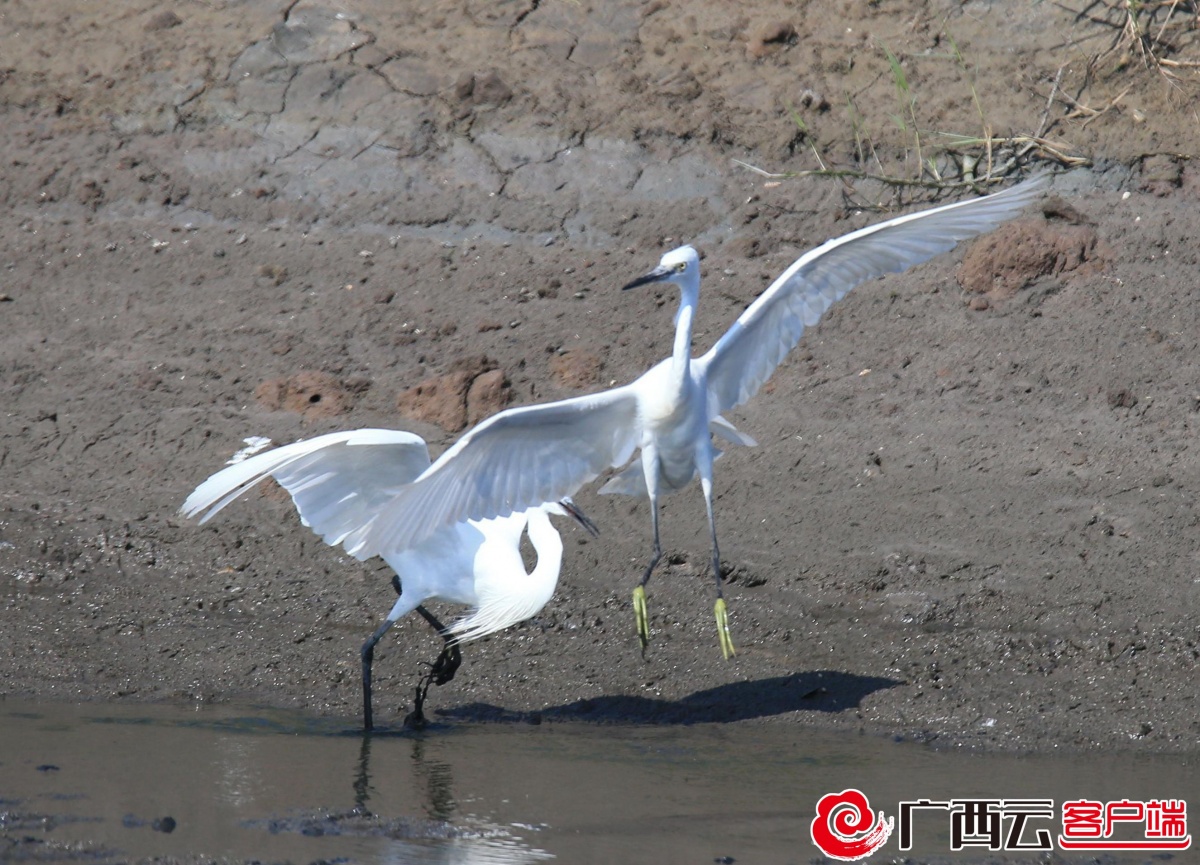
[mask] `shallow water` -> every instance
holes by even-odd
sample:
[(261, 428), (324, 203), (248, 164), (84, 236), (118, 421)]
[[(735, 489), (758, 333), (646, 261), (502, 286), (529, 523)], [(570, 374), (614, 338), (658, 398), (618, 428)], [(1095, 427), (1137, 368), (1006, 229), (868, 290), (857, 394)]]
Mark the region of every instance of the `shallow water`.
[[(774, 726), (714, 725), (637, 727), (566, 724), (438, 724), (421, 734), (382, 734), (366, 739), (345, 725), (296, 714), (247, 708), (26, 704), (0, 701), (0, 843), (0, 861), (8, 850), (50, 859), (71, 857), (104, 862), (151, 856), (206, 856), (279, 861), (532, 863), (538, 861), (696, 863), (808, 862), (820, 857), (808, 832), (819, 797), (854, 786), (868, 795), (872, 808), (896, 814), (899, 800), (982, 798), (1130, 800), (1176, 798), (1200, 804), (1196, 756), (1016, 757), (939, 752), (920, 745)], [(997, 861), (985, 852), (950, 854), (949, 817), (925, 814), (915, 818), (912, 856), (951, 861)], [(875, 860), (902, 855), (894, 835)], [(1056, 835), (1062, 828), (1056, 817), (1036, 824)], [(1150, 854), (1118, 855), (1112, 861), (1149, 861)]]

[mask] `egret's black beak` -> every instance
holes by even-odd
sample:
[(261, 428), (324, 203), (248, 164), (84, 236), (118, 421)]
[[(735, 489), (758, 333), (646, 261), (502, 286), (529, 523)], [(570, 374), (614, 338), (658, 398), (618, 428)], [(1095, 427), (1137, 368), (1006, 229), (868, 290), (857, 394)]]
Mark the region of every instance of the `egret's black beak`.
[(582, 526), (588, 533), (594, 537), (598, 537), (600, 532), (598, 528), (574, 503), (571, 499), (564, 499), (560, 503), (564, 510)]
[(622, 290), (627, 290), (642, 286), (654, 282), (664, 280), (674, 272), (670, 269), (661, 265), (648, 273), (635, 279), (624, 286)]

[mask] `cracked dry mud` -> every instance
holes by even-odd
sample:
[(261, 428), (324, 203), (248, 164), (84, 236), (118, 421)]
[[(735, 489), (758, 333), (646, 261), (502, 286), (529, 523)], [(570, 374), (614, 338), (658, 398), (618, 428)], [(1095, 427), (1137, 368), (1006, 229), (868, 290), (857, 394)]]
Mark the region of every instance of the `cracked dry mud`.
[[(186, 494), (256, 434), (281, 442), (338, 429), (376, 425), (415, 430), (440, 451), (454, 436), (397, 409), (399, 395), (485, 359), (497, 401), (506, 381), (514, 404), (573, 395), (630, 380), (669, 351), (673, 294), (616, 290), (682, 240), (706, 254), (696, 349), (704, 350), (771, 279), (807, 247), (883, 217), (861, 205), (897, 198), (883, 187), (815, 179), (767, 180), (732, 160), (776, 171), (852, 163), (865, 136), (884, 169), (912, 172), (883, 46), (902, 59), (928, 149), (942, 132), (980, 134), (979, 104), (997, 135), (1041, 133), (1094, 166), (1064, 174), (1020, 230), (855, 291), (806, 336), (761, 394), (731, 418), (761, 445), (728, 453), (715, 483), (737, 659), (722, 662), (712, 622), (703, 509), (698, 489), (666, 500), (662, 522), (669, 561), (650, 584), (651, 648), (640, 657), (628, 598), (649, 547), (646, 504), (583, 493), (577, 499), (604, 532), (594, 541), (571, 529), (559, 593), (539, 618), (470, 647), (456, 682), (432, 694), (430, 708), (456, 718), (549, 717), (588, 721), (728, 721), (856, 729), (1001, 749), (1194, 749), (1200, 736), (1196, 670), (1200, 644), (1198, 308), (1194, 298), (1200, 191), (1194, 148), (1199, 81), (1184, 67), (1176, 77), (1096, 56), (1118, 31), (1049, 3), (710, 2), (262, 2), (47, 4), (28, 1), (0, 5), (2, 376), (5, 408), (0, 434), (0, 665), (6, 694), (58, 699), (249, 700), (357, 719), (359, 645), (390, 606), (389, 574), (377, 563), (357, 564), (307, 534), (278, 490), (250, 497), (201, 530), (175, 515)], [(437, 640), (417, 618), (399, 625), (376, 656), (377, 715), (398, 721)], [(1196, 57), (1195, 30), (1175, 37), (1176, 57)]]

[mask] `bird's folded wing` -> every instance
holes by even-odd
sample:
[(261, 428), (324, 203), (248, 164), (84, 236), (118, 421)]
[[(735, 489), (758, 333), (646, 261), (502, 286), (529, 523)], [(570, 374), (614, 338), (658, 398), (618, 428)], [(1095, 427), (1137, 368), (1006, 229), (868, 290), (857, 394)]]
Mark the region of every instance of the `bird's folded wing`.
[(187, 499), (181, 511), (188, 517), (203, 514), (201, 524), (269, 475), (281, 484), (291, 495), (303, 522), (332, 545), (338, 544), (350, 532), (362, 526), (403, 488), (431, 466), (425, 440), (409, 432), (375, 429), (364, 429), (327, 434), (267, 451), (231, 465), (206, 480)]
[(1042, 174), (1002, 192), (892, 219), (829, 241), (799, 258), (753, 302), (714, 346), (698, 360), (707, 377), (710, 416), (732, 409), (754, 395), (800, 338), (806, 327), (814, 326), (829, 307), (856, 286), (872, 278), (904, 270), (953, 248), (959, 241), (987, 232), (1014, 216), (1040, 193), (1048, 176)]
[(505, 410), (475, 427), (450, 448), (414, 483), (404, 488), (375, 515), (370, 523), (344, 537), (345, 551), (361, 559), (411, 548), (442, 527), (470, 519), (489, 519), (566, 498), (606, 469), (627, 463), (638, 445), (636, 392), (629, 385), (596, 394), (551, 403)]

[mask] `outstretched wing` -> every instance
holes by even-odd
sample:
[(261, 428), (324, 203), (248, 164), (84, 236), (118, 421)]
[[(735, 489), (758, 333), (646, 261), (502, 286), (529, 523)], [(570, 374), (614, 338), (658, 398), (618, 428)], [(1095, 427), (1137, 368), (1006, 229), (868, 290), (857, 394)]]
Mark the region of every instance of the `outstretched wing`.
[(468, 520), (486, 520), (567, 498), (606, 469), (627, 463), (639, 443), (636, 426), (638, 403), (633, 384), (607, 391), (546, 404), (509, 409), (490, 418), (468, 432), (413, 483), (399, 490), (369, 521), (341, 539), (347, 552), (360, 559), (401, 551), (418, 544), (444, 526)]
[(959, 202), (892, 219), (831, 240), (800, 257), (751, 304), (709, 352), (697, 360), (707, 378), (710, 417), (730, 409), (752, 397), (800, 339), (805, 328), (815, 325), (826, 310), (853, 288), (870, 279), (907, 269), (954, 247), (960, 241), (989, 231), (1015, 215), (1040, 193), (1049, 175), (1040, 175), (1007, 190), (981, 198)]
[(333, 433), (283, 446), (231, 465), (206, 480), (186, 500), (181, 511), (188, 517), (202, 514), (202, 524), (269, 475), (279, 482), (291, 495), (303, 522), (333, 546), (341, 542), (346, 535), (364, 525), (403, 488), (431, 466), (426, 443), (417, 434), (373, 428)]

